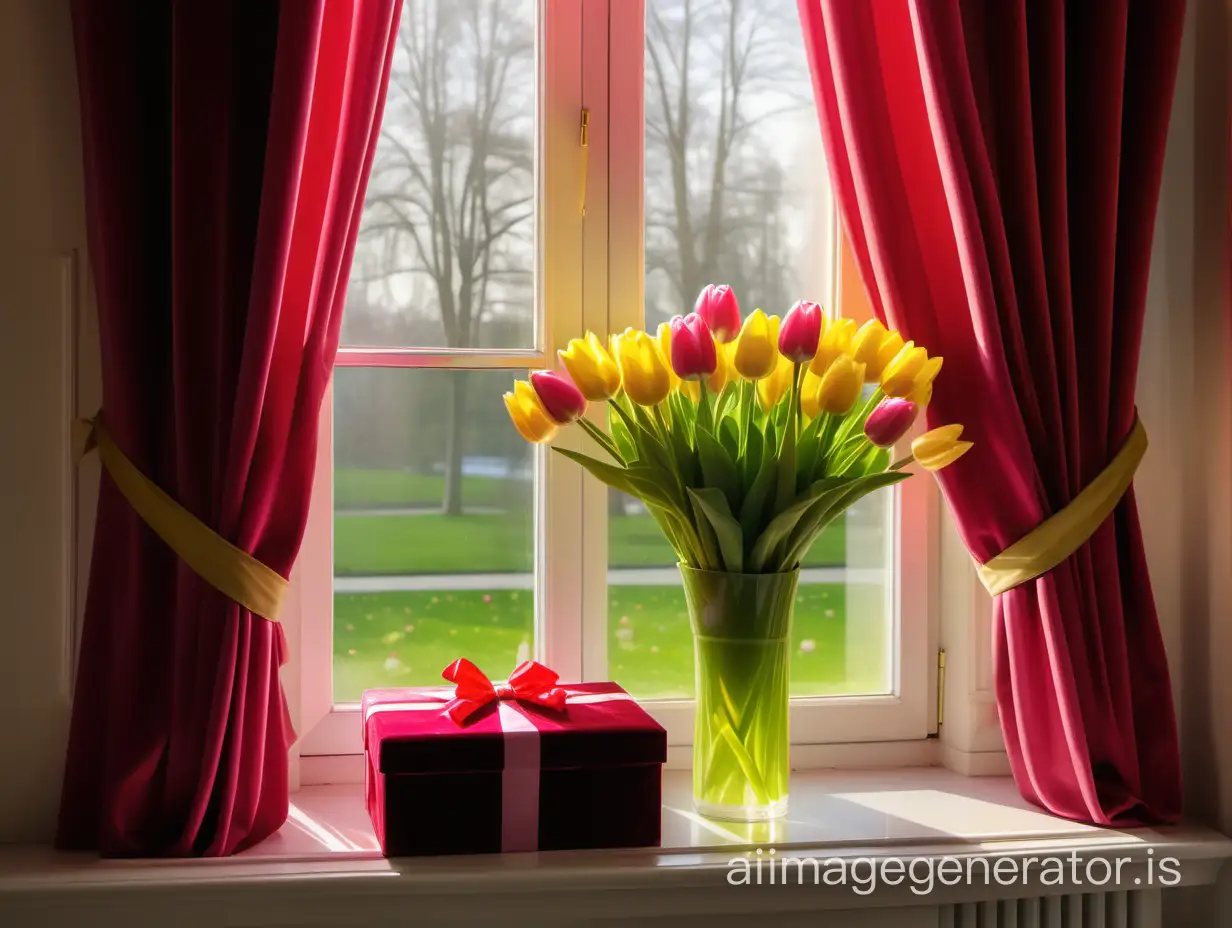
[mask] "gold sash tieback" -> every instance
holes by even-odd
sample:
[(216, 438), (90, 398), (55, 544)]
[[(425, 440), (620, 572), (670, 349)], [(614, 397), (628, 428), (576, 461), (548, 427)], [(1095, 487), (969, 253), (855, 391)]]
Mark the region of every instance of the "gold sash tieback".
[(200, 577), (235, 602), (261, 617), (276, 622), (288, 583), (281, 575), (222, 537), (169, 496), (138, 470), (116, 444), (99, 413), (94, 419), (76, 421), (77, 445), (83, 455), (96, 447), (103, 466), (133, 509), (160, 538)]
[(1132, 482), (1137, 468), (1147, 449), (1147, 436), (1141, 421), (1136, 419), (1134, 427), (1122, 448), (1102, 472), (1067, 505), (1003, 552), (978, 567), (979, 578), (991, 595), (998, 595), (1036, 578), (1060, 564), (1086, 542), (1112, 513)]

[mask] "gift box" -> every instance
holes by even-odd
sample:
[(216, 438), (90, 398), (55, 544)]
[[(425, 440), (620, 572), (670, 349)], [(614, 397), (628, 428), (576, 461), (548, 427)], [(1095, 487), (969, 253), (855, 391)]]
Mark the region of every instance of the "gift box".
[(556, 684), (556, 674), (534, 661), (519, 665), (507, 683), (493, 684), (474, 665), (462, 660), (444, 672), (457, 686), (367, 690), (363, 696), (366, 803), (384, 855), (397, 856), (649, 846), (660, 844), (662, 765), (666, 758), (666, 732), (616, 683)]

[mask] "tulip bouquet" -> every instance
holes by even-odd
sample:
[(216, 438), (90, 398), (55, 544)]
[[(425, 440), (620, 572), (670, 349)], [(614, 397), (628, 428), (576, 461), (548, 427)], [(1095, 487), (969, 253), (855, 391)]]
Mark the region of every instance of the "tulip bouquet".
[[(697, 808), (718, 817), (767, 818), (785, 809), (787, 766), (787, 637), (800, 563), (820, 532), (859, 498), (911, 476), (904, 468), (914, 462), (931, 471), (951, 464), (969, 449), (960, 425), (945, 426), (915, 438), (907, 455), (891, 461), (891, 449), (904, 438), (930, 397), (943, 361), (874, 320), (858, 327), (849, 319), (827, 319), (818, 303), (799, 301), (781, 318), (756, 310), (743, 320), (731, 288), (712, 285), (703, 290), (692, 313), (659, 326), (656, 334), (629, 329), (604, 344), (593, 332), (569, 343), (559, 355), (567, 374), (537, 370), (504, 397), (513, 422), (527, 441), (549, 442), (561, 426), (575, 423), (593, 437), (601, 456), (555, 448), (607, 484), (642, 500), (678, 555), (695, 634), (698, 686), (694, 773)], [(607, 402), (607, 430), (585, 417), (588, 402)]]
[[(826, 320), (818, 303), (797, 302), (781, 321), (756, 309), (742, 324), (735, 296), (726, 286), (709, 286), (701, 295), (695, 312), (660, 325), (656, 336), (630, 329), (610, 339), (610, 353), (594, 333), (572, 341), (559, 355), (569, 376), (538, 370), (504, 397), (511, 417), (522, 435), (531, 442), (550, 442), (560, 426), (575, 423), (587, 431), (603, 451), (606, 459), (556, 447), (603, 482), (642, 500), (686, 567), (737, 573), (780, 573), (796, 569), (819, 532), (861, 496), (907, 478), (902, 468), (915, 461), (931, 471), (948, 465), (968, 449), (960, 426), (946, 426), (915, 439), (910, 454), (892, 463), (889, 449), (903, 438), (928, 400), (942, 361), (873, 320), (858, 328), (850, 319)], [(608, 402), (607, 432), (584, 417), (588, 400)], [(866, 398), (865, 383), (876, 385)]]

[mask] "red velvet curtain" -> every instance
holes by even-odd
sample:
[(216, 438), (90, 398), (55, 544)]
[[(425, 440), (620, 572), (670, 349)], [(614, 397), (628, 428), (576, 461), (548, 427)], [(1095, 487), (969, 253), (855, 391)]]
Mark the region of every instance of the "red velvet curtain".
[[(878, 315), (944, 358), (929, 423), (962, 422), (976, 447), (938, 477), (967, 546), (979, 562), (993, 557), (1068, 503), (1118, 452), (1135, 422), (1134, 394), (1153, 226), (1184, 13), (1181, 0), (883, 0), (799, 0), (830, 171), (856, 260)], [(993, 658), (997, 701), (1013, 772), (1023, 796), (1057, 815), (1101, 825), (1175, 820), (1181, 801), (1178, 747), (1169, 679), (1132, 489), (1111, 517), (1075, 555), (1047, 574), (996, 598)]]
[[(215, 0), (209, 3), (76, 2), (73, 11), (82, 116), (89, 244), (100, 330), (104, 416), (117, 443), (138, 468), (214, 530), (286, 577), (304, 534), (315, 455), (318, 414), (336, 351), (344, 294), (384, 97), (401, 0)], [(294, 738), (278, 676), (286, 645), (281, 626), (251, 614), (202, 582), (141, 521), (105, 475), (101, 488), (58, 831), (60, 847), (97, 849), (108, 856), (229, 854), (259, 841), (280, 827), (288, 810), (287, 748)]]

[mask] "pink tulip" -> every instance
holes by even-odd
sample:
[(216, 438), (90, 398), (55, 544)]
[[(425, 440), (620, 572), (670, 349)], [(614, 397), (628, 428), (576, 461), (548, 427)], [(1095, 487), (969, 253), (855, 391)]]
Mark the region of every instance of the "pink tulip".
[(898, 442), (911, 427), (915, 420), (918, 412), (917, 404), (908, 400), (889, 397), (880, 402), (870, 414), (864, 426), (864, 433), (872, 443), (878, 447), (887, 448)]
[(728, 285), (716, 285), (710, 284), (702, 290), (695, 303), (694, 312), (705, 320), (715, 340), (719, 343), (727, 343), (736, 339), (742, 327), (742, 320), (736, 296)]
[(715, 371), (718, 362), (715, 343), (705, 318), (696, 312), (683, 317), (677, 316), (670, 320), (671, 367), (680, 378), (686, 380), (699, 380), (707, 377)]
[(789, 360), (798, 363), (810, 361), (816, 353), (821, 334), (822, 324), (822, 310), (819, 304), (809, 301), (799, 301), (789, 309), (781, 324), (779, 332), (779, 347), (781, 354)]
[(533, 388), (549, 417), (562, 426), (571, 423), (584, 414), (587, 404), (586, 399), (572, 381), (557, 372), (545, 371), (533, 371), (530, 375), (530, 381)]

